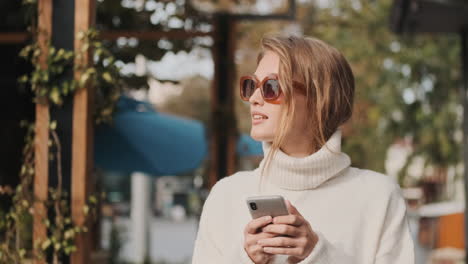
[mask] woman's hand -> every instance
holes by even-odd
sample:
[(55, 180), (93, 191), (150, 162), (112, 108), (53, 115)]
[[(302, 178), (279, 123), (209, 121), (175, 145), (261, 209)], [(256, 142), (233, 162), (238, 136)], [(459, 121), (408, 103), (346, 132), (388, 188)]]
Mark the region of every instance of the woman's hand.
[(265, 216), (255, 219), (251, 220), (246, 226), (244, 230), (244, 248), (247, 253), (253, 262), (257, 264), (264, 264), (269, 263), (273, 255), (264, 252), (263, 247), (257, 243), (262, 239), (272, 238), (276, 236), (275, 234), (271, 233), (266, 233), (261, 231), (264, 227), (272, 223), (272, 216)]
[(318, 236), (312, 229), (309, 223), (288, 200), (286, 203), (290, 214), (286, 216), (278, 216), (273, 219), (273, 224), (266, 226), (261, 230), (265, 233), (269, 233), (275, 236), (271, 238), (264, 238), (258, 241), (258, 244), (263, 247), (263, 252), (274, 255), (278, 254), (289, 255), (288, 259), (289, 263), (297, 263), (305, 259), (312, 251), (318, 241)]

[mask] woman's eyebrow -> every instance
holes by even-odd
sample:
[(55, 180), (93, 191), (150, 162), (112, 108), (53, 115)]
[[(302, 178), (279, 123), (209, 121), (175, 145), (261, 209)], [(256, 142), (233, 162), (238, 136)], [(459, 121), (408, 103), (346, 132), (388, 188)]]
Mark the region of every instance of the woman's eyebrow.
[(261, 78), (257, 75), (255, 73), (251, 74), (254, 75), (257, 79), (261, 80), (265, 78), (270, 75), (275, 74), (276, 74), (278, 73), (270, 72), (266, 74), (265, 74), (263, 78)]

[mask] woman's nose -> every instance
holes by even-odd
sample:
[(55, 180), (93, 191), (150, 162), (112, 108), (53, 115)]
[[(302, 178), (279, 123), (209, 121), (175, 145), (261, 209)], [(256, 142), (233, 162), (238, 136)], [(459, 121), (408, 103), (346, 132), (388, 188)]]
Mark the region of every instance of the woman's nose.
[(253, 94), (249, 99), (249, 101), (250, 103), (255, 105), (258, 104), (263, 105), (264, 103), (263, 96), (262, 98), (261, 92), (259, 87), (257, 90), (256, 88)]

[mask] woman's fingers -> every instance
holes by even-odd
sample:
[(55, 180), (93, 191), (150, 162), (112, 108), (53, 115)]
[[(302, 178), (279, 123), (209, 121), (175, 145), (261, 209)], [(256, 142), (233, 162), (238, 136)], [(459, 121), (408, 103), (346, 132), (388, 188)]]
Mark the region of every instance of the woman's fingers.
[(301, 256), (303, 253), (303, 249), (301, 248), (293, 248), (275, 247), (264, 247), (263, 250), (265, 253), (277, 255), (277, 254), (295, 256)]
[(300, 216), (291, 214), (287, 215), (281, 216), (278, 216), (273, 219), (273, 223), (276, 224), (286, 224), (295, 226), (299, 226), (303, 224), (304, 222), (304, 218)]
[(276, 234), (270, 233), (263, 232), (253, 235), (257, 241), (261, 239), (270, 238), (272, 238), (276, 236)]
[(276, 236), (276, 235), (272, 233), (268, 233), (262, 232), (261, 233), (255, 234), (247, 234), (245, 238), (247, 245), (258, 245), (257, 241), (261, 239), (272, 238)]
[(302, 256), (305, 252), (304, 241), (295, 238), (283, 237), (276, 237), (272, 238), (262, 239), (258, 241), (258, 244), (263, 247), (263, 252), (270, 254), (276, 255), (278, 254), (294, 256)]
[(282, 224), (270, 224), (270, 225), (263, 227), (262, 230), (264, 232), (271, 233), (279, 235), (285, 235), (293, 237), (299, 236), (300, 235), (300, 231), (298, 227), (292, 225)]
[(263, 247), (256, 242), (260, 239), (266, 239), (270, 238), (274, 236), (274, 234), (270, 234), (261, 232), (263, 233), (253, 234), (246, 234), (244, 246), (245, 249), (250, 258), (255, 262), (253, 263), (268, 263), (270, 258), (272, 257), (272, 255), (263, 251)]
[(264, 252), (263, 248), (259, 245), (250, 245), (247, 250), (246, 248), (247, 253), (249, 256), (254, 262), (255, 263), (268, 263), (270, 258), (272, 257), (272, 255), (268, 253)]
[(272, 217), (270, 216), (265, 216), (253, 220), (248, 223), (245, 229), (245, 232), (250, 234), (254, 234), (258, 232), (259, 229), (272, 222)]
[(263, 247), (273, 247), (292, 248), (298, 246), (298, 242), (297, 239), (286, 237), (275, 237), (273, 238), (267, 238), (258, 240), (258, 244)]
[(317, 243), (318, 237), (313, 231), (309, 223), (289, 201), (287, 201), (288, 210), (290, 214), (273, 218), (267, 216), (253, 220), (245, 227), (245, 248), (250, 257), (256, 263), (267, 263), (273, 255), (288, 255), (292, 258), (297, 258), (296, 263), (304, 259), (310, 254)]

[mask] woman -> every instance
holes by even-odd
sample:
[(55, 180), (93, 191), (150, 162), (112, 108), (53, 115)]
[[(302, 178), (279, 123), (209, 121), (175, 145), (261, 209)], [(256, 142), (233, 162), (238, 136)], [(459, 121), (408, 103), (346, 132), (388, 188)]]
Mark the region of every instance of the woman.
[[(350, 167), (350, 157), (341, 151), (341, 132), (339, 127), (351, 117), (354, 92), (354, 78), (350, 67), (345, 59), (336, 49), (317, 39), (297, 36), (274, 36), (262, 38), (262, 48), (254, 75), (240, 78), (241, 99), (250, 101), (252, 125), (251, 136), (262, 143), (265, 157), (256, 170), (242, 171), (221, 180), (213, 187), (203, 209), (193, 257), (193, 264), (222, 263), (257, 263), (352, 264), (414, 264), (413, 244), (406, 219), (406, 206), (399, 186), (387, 176), (371, 171)], [(281, 195), (287, 199), (289, 215), (272, 218), (268, 216), (252, 220), (245, 201), (250, 195)]]

